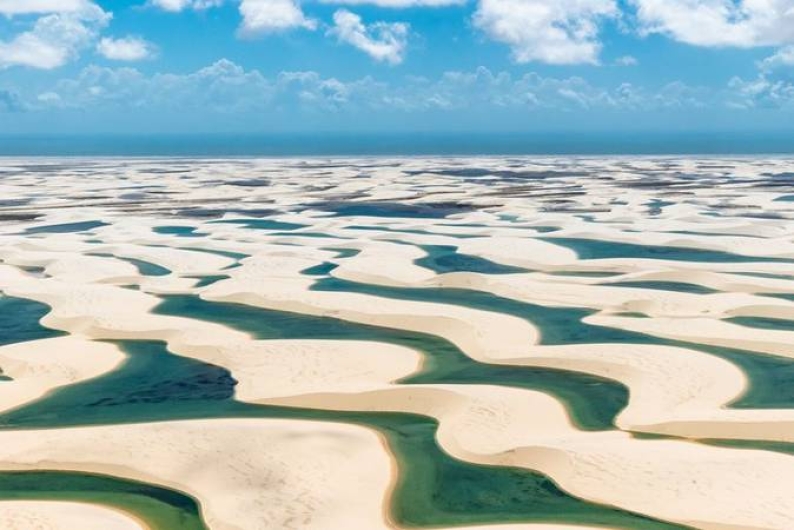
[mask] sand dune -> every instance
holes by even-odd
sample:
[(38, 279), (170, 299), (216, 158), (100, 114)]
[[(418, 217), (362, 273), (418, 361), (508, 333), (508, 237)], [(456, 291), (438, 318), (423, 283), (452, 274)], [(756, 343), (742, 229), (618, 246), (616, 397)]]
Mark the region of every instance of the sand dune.
[[(429, 415), (440, 419), (438, 439), (444, 449), (457, 458), (482, 464), (518, 466), (545, 472), (568, 491), (583, 498), (706, 530), (732, 525), (738, 529), (788, 529), (794, 517), (794, 504), (784, 491), (794, 486), (794, 460), (784, 455), (762, 451), (730, 450), (681, 441), (637, 440), (622, 432), (586, 433), (572, 428), (564, 409), (557, 401), (541, 393), (493, 386), (434, 386), (398, 387), (368, 394), (335, 396), (327, 393), (276, 400), (275, 403), (333, 409), (402, 411)], [(754, 502), (752, 508), (743, 502), (741, 492), (753, 491)]]
[(124, 361), (125, 355), (113, 344), (93, 341), (73, 335), (20, 343), (0, 347), (0, 368), (3, 374), (12, 380), (0, 382), (0, 411), (7, 411), (38, 399), (54, 389), (67, 385), (76, 384), (112, 371)]
[(204, 518), (212, 530), (328, 529), (333, 528), (368, 529), (387, 528), (382, 513), (385, 493), (390, 483), (391, 463), (377, 435), (366, 429), (338, 424), (272, 420), (211, 420), (155, 424), (76, 428), (72, 429), (3, 432), (0, 447), (0, 470), (48, 469), (102, 473), (164, 486), (190, 493), (200, 501)]
[(77, 528), (84, 530), (146, 530), (146, 526), (129, 516), (117, 511), (95, 505), (48, 501), (0, 501), (0, 530), (73, 530)]
[[(12, 380), (0, 382), (0, 410), (15, 409), (65, 385), (75, 385), (118, 368), (125, 354), (102, 339), (161, 340), (173, 353), (227, 368), (236, 380), (235, 397), (244, 402), (328, 410), (406, 412), (438, 419), (438, 444), (452, 456), (473, 463), (539, 470), (572, 495), (705, 530), (791, 530), (794, 519), (794, 458), (779, 452), (723, 448), (690, 441), (705, 438), (794, 442), (794, 409), (734, 409), (729, 406), (747, 392), (751, 381), (738, 365), (695, 349), (649, 344), (590, 344), (585, 333), (566, 345), (543, 345), (544, 330), (524, 318), (457, 305), (312, 289), (316, 277), (330, 276), (375, 286), (473, 290), (549, 308), (585, 308), (594, 312), (584, 322), (686, 342), (738, 348), (792, 359), (793, 330), (755, 328), (733, 317), (760, 317), (794, 321), (794, 301), (762, 295), (794, 293), (791, 263), (765, 258), (794, 258), (791, 200), (780, 177), (793, 171), (788, 160), (566, 159), (509, 160), (472, 157), (466, 159), (173, 161), (48, 161), (53, 172), (26, 169), (25, 161), (3, 160), (2, 195), (21, 199), (3, 206), (11, 221), (0, 226), (0, 289), (4, 294), (39, 301), (53, 307), (42, 323), (71, 335), (0, 347), (0, 367)], [(396, 469), (376, 432), (363, 427), (307, 421), (221, 418), (148, 424), (0, 431), (0, 469), (55, 469), (105, 473), (171, 487), (195, 495), (212, 530), (386, 528), (388, 495)], [(247, 333), (192, 318), (153, 314), (162, 294), (179, 294), (384, 327), (444, 337), (479, 363), (567, 370), (608, 378), (629, 387), (629, 405), (616, 417), (614, 430), (595, 432), (577, 429), (561, 402), (547, 394), (499, 385), (407, 385), (398, 382), (422, 369), (426, 360), (414, 349), (366, 340), (256, 340)], [(142, 528), (133, 518), (94, 505), (0, 502), (0, 524), (65, 528), (76, 518), (87, 528)], [(584, 259), (546, 235), (598, 242), (730, 252), (734, 257), (698, 262), (639, 252), (643, 247), (623, 247), (618, 257)], [(436, 245), (456, 248), (448, 274), (440, 274), (420, 265)], [(594, 530), (584, 525), (483, 525), (473, 529)], [(486, 261), (528, 270), (524, 273), (484, 274)], [(663, 434), (680, 439), (642, 439), (635, 432)], [(199, 288), (200, 276), (230, 276)], [(701, 295), (696, 287), (719, 291)]]

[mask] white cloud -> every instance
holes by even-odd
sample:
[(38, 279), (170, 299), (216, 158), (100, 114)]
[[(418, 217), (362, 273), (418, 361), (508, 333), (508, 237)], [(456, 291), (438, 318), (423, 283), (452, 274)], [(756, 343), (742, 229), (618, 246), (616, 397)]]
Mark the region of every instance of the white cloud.
[(638, 60), (633, 56), (629, 55), (625, 55), (615, 59), (614, 63), (619, 66), (635, 66), (638, 64)]
[(39, 97), (37, 102), (40, 108), (144, 109), (157, 112), (174, 111), (180, 112), (213, 111), (225, 113), (246, 112), (264, 107), (272, 93), (272, 83), (255, 70), (249, 71), (227, 60), (221, 60), (213, 64), (189, 74), (156, 74), (148, 76), (131, 67), (110, 68), (93, 65), (83, 69), (77, 77), (60, 81), (44, 94), (50, 94), (45, 98)]
[(10, 16), (28, 14), (64, 13), (81, 11), (89, 7), (92, 3), (88, 0), (0, 0), (0, 14)]
[(725, 46), (746, 47), (787, 44), (794, 42), (794, 0), (630, 0), (636, 8), (636, 13), (640, 31), (645, 34), (656, 33), (665, 34), (679, 41), (693, 45), (715, 47)]
[(373, 5), (384, 8), (399, 8), (422, 7), (439, 7), (465, 4), (467, 0), (321, 0), (321, 3), (347, 5)]
[(97, 45), (97, 52), (106, 58), (111, 60), (124, 61), (137, 61), (146, 59), (152, 57), (155, 52), (155, 48), (153, 44), (141, 38), (132, 36), (121, 38), (102, 38)]
[(166, 11), (173, 12), (180, 12), (187, 9), (202, 10), (220, 6), (225, 0), (150, 0), (150, 4)]
[(301, 28), (313, 30), (317, 27), (316, 21), (306, 18), (300, 6), (293, 0), (242, 0), (239, 10), (243, 18), (238, 34), (244, 37), (252, 37), (264, 34), (273, 33), (295, 28)]
[(335, 12), (333, 16), (334, 26), (329, 30), (329, 34), (336, 36), (340, 42), (348, 43), (364, 52), (377, 61), (386, 62), (390, 64), (398, 64), (402, 62), (407, 44), (407, 38), (409, 26), (404, 23), (394, 23), (378, 22), (368, 25), (363, 24), (361, 17), (349, 11), (343, 9)]
[(794, 83), (788, 81), (770, 78), (765, 76), (760, 77), (746, 81), (740, 78), (733, 78), (729, 84), (729, 104), (735, 108), (746, 109), (759, 108), (794, 109)]
[(759, 66), (762, 71), (768, 72), (784, 68), (794, 67), (794, 46), (788, 46), (779, 50), (773, 55), (765, 59), (759, 63)]
[(371, 111), (390, 113), (414, 113), (460, 111), (475, 113), (504, 111), (510, 114), (535, 111), (628, 110), (649, 110), (695, 108), (720, 104), (713, 94), (675, 82), (655, 91), (628, 84), (608, 88), (594, 85), (578, 77), (562, 78), (544, 77), (534, 73), (518, 76), (481, 67), (472, 72), (448, 72), (435, 79), (412, 77), (400, 82), (390, 83), (369, 77), (347, 80), (325, 77), (315, 72), (284, 72), (269, 79), (256, 70), (247, 70), (229, 60), (223, 60), (190, 74), (162, 74), (146, 75), (134, 68), (86, 67), (76, 78), (63, 80), (37, 95), (31, 94), (14, 105), (28, 110), (65, 109), (91, 109), (98, 112), (135, 110), (141, 113), (196, 115), (211, 113), (242, 117), (249, 121), (259, 116), (268, 117), (285, 110), (288, 117), (303, 111), (317, 113)]
[(597, 63), (601, 45), (598, 39), (599, 24), (605, 18), (617, 16), (618, 10), (614, 0), (481, 0), (474, 16), (474, 24), (491, 38), (510, 46), (514, 59), (520, 63), (535, 61), (557, 64)]
[(759, 71), (756, 78), (747, 80), (736, 77), (731, 80), (729, 86), (729, 100), (732, 106), (739, 108), (777, 108), (794, 109), (794, 46), (788, 46), (779, 50), (771, 56), (758, 63)]
[(0, 42), (0, 69), (12, 66), (26, 66), (41, 69), (52, 69), (62, 66), (75, 57), (95, 40), (100, 30), (106, 25), (112, 16), (93, 4), (86, 4), (81, 10), (47, 14), (37, 19), (30, 30), (18, 34), (10, 40)]

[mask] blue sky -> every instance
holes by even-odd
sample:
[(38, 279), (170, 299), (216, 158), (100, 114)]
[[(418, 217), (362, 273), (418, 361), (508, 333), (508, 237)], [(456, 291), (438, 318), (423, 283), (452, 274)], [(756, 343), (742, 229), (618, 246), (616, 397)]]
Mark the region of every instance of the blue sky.
[(0, 0), (0, 133), (374, 131), (480, 131), (747, 130), (794, 131), (794, 0), (305, 0)]

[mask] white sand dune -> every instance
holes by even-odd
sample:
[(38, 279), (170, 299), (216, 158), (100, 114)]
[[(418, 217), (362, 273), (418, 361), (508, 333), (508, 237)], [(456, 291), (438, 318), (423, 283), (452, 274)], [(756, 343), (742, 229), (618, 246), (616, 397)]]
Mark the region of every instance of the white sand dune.
[(677, 318), (670, 316), (663, 318), (636, 318), (598, 314), (585, 318), (586, 322), (596, 325), (615, 327), (659, 337), (724, 347), (742, 349), (785, 357), (794, 358), (794, 331), (763, 329), (740, 325), (712, 318)]
[[(562, 405), (545, 394), (495, 386), (432, 385), (426, 386), (396, 387), (362, 395), (333, 395), (325, 393), (277, 400), (273, 403), (341, 410), (400, 411), (434, 416), (441, 421), (437, 439), (446, 451), (460, 459), (481, 464), (525, 467), (548, 474), (564, 489), (583, 498), (706, 530), (733, 527), (739, 529), (788, 529), (794, 519), (794, 503), (785, 492), (794, 485), (794, 459), (785, 455), (761, 451), (716, 448), (683, 441), (639, 440), (620, 432), (586, 433), (573, 428)], [(753, 491), (753, 507), (743, 502), (743, 492)]]
[(384, 497), (391, 480), (391, 462), (377, 435), (367, 429), (347, 425), (284, 420), (230, 420), (221, 419), (150, 424), (47, 430), (3, 432), (0, 447), (0, 470), (48, 469), (99, 473), (156, 484), (189, 493), (200, 501), (204, 518), (212, 530), (331, 529), (367, 529), (388, 528), (383, 518)]
[[(435, 302), (415, 302), (348, 293), (311, 291), (313, 280), (300, 272), (328, 261), (338, 266), (331, 275), (372, 285), (473, 289), (541, 306), (589, 308), (595, 312), (585, 322), (693, 343), (740, 348), (792, 358), (793, 331), (758, 329), (725, 321), (736, 316), (794, 319), (794, 302), (759, 294), (794, 292), (790, 262), (693, 262), (668, 259), (579, 259), (573, 251), (538, 236), (550, 226), (558, 229), (550, 235), (647, 245), (710, 249), (753, 257), (794, 258), (794, 210), (775, 176), (792, 172), (791, 160), (568, 159), (508, 160), (473, 157), (464, 159), (324, 160), (168, 161), (178, 167), (176, 175), (155, 171), (163, 161), (50, 161), (58, 178), (24, 169), (25, 161), (3, 160), (2, 196), (30, 199), (3, 212), (45, 216), (0, 227), (0, 291), (52, 306), (43, 323), (73, 335), (0, 348), (0, 366), (13, 380), (0, 382), (0, 411), (15, 408), (58, 388), (112, 371), (125, 358), (122, 351), (97, 339), (162, 340), (172, 352), (227, 368), (238, 382), (235, 396), (241, 401), (327, 409), (411, 412), (439, 419), (438, 443), (456, 458), (488, 465), (509, 465), (542, 471), (573, 495), (706, 530), (790, 530), (794, 525), (792, 457), (781, 453), (721, 448), (683, 440), (638, 439), (621, 429), (689, 438), (794, 441), (793, 409), (732, 409), (729, 405), (749, 389), (749, 378), (734, 363), (691, 349), (645, 344), (540, 345), (543, 331), (522, 318)], [(0, 432), (0, 469), (67, 469), (108, 473), (180, 489), (197, 496), (213, 530), (271, 528), (384, 528), (389, 524), (384, 514), (394, 467), (376, 434), (362, 427), (298, 421), (217, 419), (155, 424)], [(609, 378), (630, 388), (629, 404), (616, 418), (616, 431), (586, 432), (573, 426), (563, 405), (549, 395), (497, 385), (399, 385), (427, 361), (413, 349), (368, 341), (260, 340), (218, 324), (151, 313), (164, 293), (199, 294), (204, 300), (233, 302), (435, 335), (450, 340), (474, 360), (493, 364), (564, 369)], [(536, 271), (519, 274), (436, 273), (414, 262), (426, 255), (422, 245), (454, 246), (463, 254)], [(413, 206), (457, 205), (454, 215), (444, 218), (332, 215), (338, 202)], [(270, 219), (306, 225), (296, 230), (204, 222), (214, 217), (245, 218), (248, 209), (276, 212)], [(707, 295), (608, 283), (639, 281), (692, 283), (721, 292)], [(25, 228), (97, 220), (109, 224), (86, 232), (22, 234)], [(584, 530), (584, 526), (530, 524), (476, 527), (481, 529)], [(194, 227), (207, 237), (183, 238), (154, 231), (163, 225)], [(170, 270), (169, 276), (144, 276), (125, 259), (141, 260)], [(70, 521), (67, 508), (38, 504), (33, 509), (58, 515), (52, 524)], [(222, 274), (232, 278), (198, 289), (194, 276)], [(238, 260), (201, 249), (246, 254), (241, 267), (231, 268)], [(557, 275), (576, 271), (614, 273), (611, 277)], [(239, 186), (243, 178), (270, 180), (267, 186)], [(341, 255), (330, 248), (358, 250), (355, 256)], [(689, 176), (703, 174), (708, 186)]]
[(60, 337), (31, 341), (0, 347), (0, 367), (4, 376), (11, 377), (10, 381), (0, 381), (0, 412), (4, 412), (41, 398), (49, 392), (60, 387), (79, 383), (107, 373), (117, 368), (124, 361), (125, 356), (115, 344), (91, 341), (81, 337), (69, 335)]
[(341, 318), (367, 324), (387, 326), (399, 321), (398, 328), (441, 336), (453, 342), (475, 359), (521, 356), (537, 339), (537, 329), (527, 321), (512, 316), (442, 304), (396, 300), (352, 293), (309, 291), (313, 281), (296, 273), (312, 264), (301, 258), (279, 257), (263, 255), (246, 259), (243, 266), (229, 271), (231, 279), (216, 283), (201, 293), (202, 298), (213, 301), (224, 301), (254, 305), (259, 307)]
[(147, 530), (146, 526), (132, 517), (124, 513), (96, 505), (79, 503), (48, 501), (0, 501), (0, 529), (5, 530), (86, 530)]

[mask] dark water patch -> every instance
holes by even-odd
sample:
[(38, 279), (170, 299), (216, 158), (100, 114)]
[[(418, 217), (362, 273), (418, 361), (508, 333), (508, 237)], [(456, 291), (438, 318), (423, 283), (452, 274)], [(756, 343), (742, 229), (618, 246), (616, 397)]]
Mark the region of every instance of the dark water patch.
[(176, 215), (178, 217), (182, 217), (194, 219), (215, 219), (223, 217), (227, 212), (227, 210), (194, 207), (179, 210)]
[(752, 272), (744, 271), (735, 273), (735, 274), (754, 277), (765, 278), (777, 279), (790, 280), (794, 280), (794, 272), (791, 274), (767, 273)]
[(303, 232), (273, 232), (269, 235), (275, 236), (286, 237), (297, 237), (320, 238), (337, 239), (341, 240), (348, 239), (353, 239), (353, 238), (336, 235), (332, 235), (327, 233), (322, 232), (308, 231)]
[(179, 210), (176, 216), (181, 217), (199, 219), (218, 219), (227, 215), (238, 215), (248, 217), (264, 217), (278, 213), (278, 211), (271, 208), (255, 208), (249, 209), (235, 208), (229, 209), (192, 207)]
[(0, 472), (0, 501), (49, 501), (90, 503), (115, 509), (134, 515), (152, 530), (209, 530), (201, 518), (197, 501), (183, 493), (150, 484), (101, 475), (50, 471), (27, 471), (23, 472)]
[(179, 237), (195, 238), (196, 237), (203, 237), (207, 235), (206, 233), (196, 232), (197, 228), (196, 227), (182, 226), (160, 226), (152, 228), (154, 233), (165, 235), (173, 235)]
[(470, 178), (492, 177), (494, 170), (483, 168), (447, 168), (449, 169), (427, 170), (413, 170), (403, 171), (408, 175), (413, 176), (430, 174), (435, 175), (450, 176)]
[(265, 178), (253, 178), (249, 179), (242, 179), (229, 181), (224, 183), (228, 185), (240, 187), (254, 188), (261, 187), (269, 187), (271, 184), (270, 180)]
[(532, 272), (528, 269), (500, 264), (481, 257), (459, 253), (456, 247), (450, 246), (426, 245), (419, 247), (429, 255), (414, 261), (416, 265), (429, 269), (439, 274), (458, 272), (473, 272), (485, 274), (514, 274)]
[(647, 203), (649, 215), (653, 216), (657, 216), (663, 213), (665, 207), (674, 205), (677, 203), (673, 201), (667, 201), (660, 199), (653, 199)]
[(789, 442), (782, 442), (759, 440), (746, 440), (724, 439), (701, 439), (697, 442), (708, 445), (734, 449), (763, 450), (782, 453), (790, 455), (794, 455), (794, 444)]
[(223, 219), (225, 220), (212, 221), (211, 224), (230, 224), (241, 225), (245, 228), (261, 230), (284, 231), (296, 230), (307, 226), (309, 225), (285, 222), (269, 219)]
[(129, 263), (134, 266), (135, 266), (141, 276), (150, 276), (154, 277), (171, 275), (172, 271), (159, 265), (146, 261), (133, 258), (124, 257), (120, 257), (113, 254), (103, 253), (90, 253), (86, 255), (92, 256), (117, 259)]
[(773, 297), (771, 298), (777, 298), (785, 300), (794, 301), (794, 294), (792, 293), (786, 293), (782, 294), (778, 293), (767, 293), (763, 296)]
[[(140, 368), (156, 363), (159, 368), (155, 377), (149, 376), (146, 380), (130, 381), (126, 373), (114, 373), (106, 376), (106, 381), (117, 378), (120, 384), (123, 380), (125, 386), (119, 385), (113, 396), (98, 392), (94, 399), (88, 399), (84, 406), (91, 407), (114, 407), (127, 404), (141, 404), (154, 405), (166, 402), (227, 400), (232, 398), (237, 382), (227, 369), (198, 361), (191, 361), (169, 354), (164, 343), (156, 341), (117, 341), (116, 343), (130, 356), (125, 363), (137, 365), (130, 372), (146, 372)], [(84, 398), (87, 393), (80, 393)]]
[(220, 281), (225, 280), (231, 277), (227, 275), (208, 275), (199, 277), (193, 276), (188, 276), (188, 278), (199, 279), (199, 280), (195, 285), (196, 288), (200, 288), (207, 287), (216, 283)]
[(118, 199), (125, 201), (142, 201), (150, 198), (150, 193), (142, 192), (132, 192), (130, 193), (125, 193), (118, 196)]
[(664, 281), (624, 281), (620, 282), (604, 283), (599, 285), (633, 288), (647, 289), (680, 292), (691, 294), (712, 294), (721, 292), (721, 291), (713, 289), (697, 284), (684, 282)]
[(698, 231), (688, 230), (675, 230), (671, 231), (664, 231), (665, 233), (670, 234), (692, 235), (697, 236), (705, 236), (709, 237), (720, 236), (729, 236), (746, 237), (751, 238), (762, 239), (766, 236), (760, 236), (742, 233), (738, 233), (728, 232), (721, 231), (717, 233), (713, 232)]
[(33, 198), (16, 198), (12, 199), (0, 199), (0, 208), (5, 208), (18, 207), (25, 206), (33, 202)]
[(528, 227), (532, 229), (539, 233), (550, 233), (555, 232), (561, 230), (561, 228), (556, 226), (530, 226)]
[(0, 222), (21, 222), (34, 221), (43, 217), (44, 217), (44, 214), (30, 213), (0, 213)]
[(41, 319), (52, 310), (49, 306), (35, 301), (14, 297), (0, 296), (0, 346), (29, 341), (63, 336), (65, 333), (47, 328), (40, 324)]
[(372, 231), (396, 233), (414, 234), (423, 235), (430, 235), (450, 237), (461, 239), (465, 239), (481, 237), (481, 235), (459, 234), (452, 234), (415, 229), (403, 229), (390, 227), (380, 226), (351, 225), (344, 228), (351, 230)]
[(647, 314), (638, 312), (617, 312), (619, 313), (614, 313), (614, 316), (620, 317), (633, 318), (650, 318)]
[(326, 276), (338, 267), (338, 264), (330, 262), (324, 262), (324, 263), (308, 268), (300, 272), (301, 274), (311, 276)]
[(556, 178), (579, 178), (589, 176), (590, 173), (582, 171), (546, 170), (504, 170), (492, 168), (445, 168), (443, 169), (438, 169), (419, 171), (406, 171), (408, 175), (431, 174), (445, 176), (459, 177), (467, 179), (472, 179), (491, 178), (499, 182), (521, 182), (529, 180), (544, 180)]
[(767, 212), (761, 212), (759, 213), (748, 213), (737, 215), (735, 216), (738, 217), (753, 219), (760, 219), (781, 220), (788, 219), (788, 216), (779, 213)]
[(337, 253), (337, 259), (345, 259), (357, 256), (361, 253), (361, 249), (353, 249), (335, 248), (330, 247), (322, 249), (325, 250), (335, 252)]
[(775, 262), (790, 263), (794, 260), (783, 258), (747, 256), (720, 251), (670, 246), (657, 246), (592, 239), (586, 239), (551, 237), (545, 237), (546, 241), (562, 246), (574, 251), (580, 259), (603, 259), (620, 258), (651, 259), (716, 263), (734, 263)]
[(223, 250), (205, 248), (193, 247), (180, 247), (180, 250), (182, 250), (212, 254), (232, 259), (236, 261), (240, 261), (251, 256), (248, 254), (238, 252)]
[(545, 273), (554, 276), (559, 276), (582, 277), (603, 278), (621, 276), (625, 273), (619, 272), (597, 271), (580, 271), (572, 270), (570, 271), (550, 271)]
[(24, 231), (24, 234), (45, 234), (50, 233), (54, 234), (63, 233), (76, 233), (89, 231), (100, 227), (107, 226), (110, 224), (100, 221), (89, 221), (85, 222), (82, 222), (48, 225), (29, 228)]
[(521, 218), (519, 216), (507, 214), (499, 214), (497, 217), (499, 220), (508, 222), (513, 223), (521, 222)]
[(794, 195), (785, 195), (775, 198), (774, 200), (776, 202), (794, 202)]
[(146, 261), (130, 258), (116, 258), (128, 262), (136, 267), (141, 275), (146, 276), (168, 276), (172, 271), (159, 265)]
[(350, 217), (354, 216), (398, 218), (419, 218), (438, 219), (445, 218), (451, 215), (475, 211), (476, 207), (455, 203), (409, 203), (387, 202), (360, 202), (338, 201), (328, 201), (309, 205), (311, 209), (333, 212), (334, 217)]
[(734, 317), (722, 319), (727, 322), (747, 327), (766, 330), (787, 331), (794, 331), (794, 321), (780, 318), (758, 317)]
[(46, 273), (46, 268), (39, 266), (27, 266), (17, 265), (16, 267), (24, 271), (30, 275), (39, 278), (45, 278), (49, 276)]

